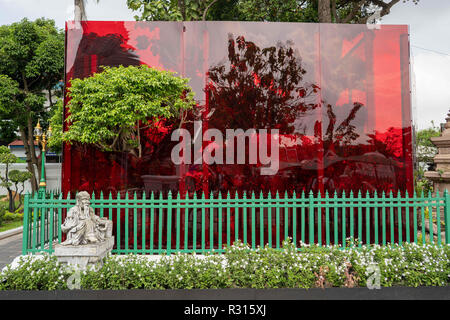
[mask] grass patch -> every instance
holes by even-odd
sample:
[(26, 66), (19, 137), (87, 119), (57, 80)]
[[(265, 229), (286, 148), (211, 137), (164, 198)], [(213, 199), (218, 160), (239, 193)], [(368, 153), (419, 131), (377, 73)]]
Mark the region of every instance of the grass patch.
[(8, 222), (4, 222), (0, 227), (0, 232), (2, 232), (17, 228), (22, 226), (23, 225), (23, 221), (6, 221)]

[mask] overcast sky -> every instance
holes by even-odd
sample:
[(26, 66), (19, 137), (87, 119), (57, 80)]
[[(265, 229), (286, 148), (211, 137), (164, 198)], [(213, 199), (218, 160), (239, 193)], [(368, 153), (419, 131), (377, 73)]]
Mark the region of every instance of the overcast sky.
[[(382, 19), (381, 24), (406, 24), (410, 26), (411, 42), (412, 78), (415, 83), (415, 89), (413, 93), (413, 103), (415, 122), (419, 130), (430, 126), (433, 119), (436, 125), (444, 121), (450, 106), (450, 0), (421, 0), (418, 5), (414, 5), (412, 1), (395, 5), (392, 9), (390, 14)], [(13, 23), (26, 17), (32, 20), (41, 17), (54, 19), (58, 27), (63, 28), (65, 20), (73, 18), (73, 0), (0, 0), (0, 25)], [(126, 0), (101, 0), (98, 5), (95, 0), (89, 0), (87, 8), (89, 20), (134, 20), (134, 13), (126, 7)]]

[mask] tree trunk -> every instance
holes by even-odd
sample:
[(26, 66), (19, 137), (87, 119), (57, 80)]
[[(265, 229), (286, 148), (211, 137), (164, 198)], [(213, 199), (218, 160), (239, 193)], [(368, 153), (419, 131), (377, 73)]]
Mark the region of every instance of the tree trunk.
[(331, 5), (330, 0), (318, 0), (318, 10), (319, 22), (322, 23), (330, 23), (332, 22), (331, 9)]
[(85, 5), (84, 0), (74, 0), (74, 20), (78, 22), (84, 20), (86, 20), (86, 16)]
[[(9, 212), (14, 212), (15, 210), (15, 206), (14, 197), (11, 189), (9, 188), (11, 187), (6, 187), (9, 197)], [(10, 164), (6, 163), (5, 174), (5, 182), (8, 183), (9, 181), (9, 165)]]
[(183, 0), (178, 0), (178, 6), (182, 15), (183, 20), (186, 21), (186, 8), (185, 1)]
[[(31, 156), (32, 164), (36, 165), (38, 172), (39, 179), (40, 179), (41, 171), (41, 161), (37, 161), (41, 158), (36, 157), (36, 148), (34, 143), (33, 130), (32, 118), (30, 116), (27, 120), (28, 134), (28, 142), (30, 150)], [(41, 155), (42, 157), (42, 153), (41, 151)]]

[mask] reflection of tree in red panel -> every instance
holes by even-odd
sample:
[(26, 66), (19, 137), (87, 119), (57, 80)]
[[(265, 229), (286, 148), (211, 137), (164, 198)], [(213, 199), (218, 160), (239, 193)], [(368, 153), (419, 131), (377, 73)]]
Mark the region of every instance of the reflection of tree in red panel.
[(294, 122), (319, 106), (315, 103), (318, 86), (304, 81), (303, 76), (307, 71), (303, 68), (300, 55), (295, 51), (292, 41), (285, 44), (279, 43), (275, 46), (263, 48), (258, 47), (254, 42), (248, 41), (242, 36), (235, 37), (229, 34), (228, 45), (228, 63), (210, 67), (208, 74), (210, 81), (206, 89), (209, 96), (210, 107), (215, 109), (210, 121), (212, 127), (222, 130), (226, 128), (257, 129), (279, 129), (282, 134), (295, 132)]
[[(219, 129), (225, 135), (226, 129), (278, 129), (281, 135), (293, 139), (303, 136), (301, 129), (304, 119), (315, 109), (319, 107), (316, 97), (319, 87), (312, 83), (308, 83), (302, 79), (307, 71), (302, 66), (301, 58), (290, 40), (285, 44), (280, 43), (270, 47), (261, 48), (255, 43), (247, 40), (242, 36), (233, 37), (230, 33), (228, 41), (228, 62), (210, 67), (208, 73), (209, 82), (205, 89), (211, 114), (208, 120), (209, 127)], [(206, 172), (214, 171), (208, 175), (216, 178), (208, 182), (212, 190), (267, 190), (270, 185), (280, 191), (285, 189), (282, 176), (264, 177), (259, 174), (258, 165), (246, 165), (233, 165), (215, 166)], [(195, 185), (201, 185), (197, 182), (203, 179), (201, 172), (195, 172), (187, 175), (196, 179)], [(246, 148), (246, 160), (250, 149)]]
[(141, 63), (146, 64), (152, 67), (164, 68), (160, 61), (160, 56), (158, 50), (158, 43), (160, 39), (160, 28), (157, 27), (151, 30), (142, 26), (142, 24), (133, 24), (134, 28), (130, 30), (130, 39), (127, 43), (135, 48), (135, 52), (139, 55)]
[[(228, 39), (215, 40), (227, 42), (226, 53), (227, 61), (208, 67), (208, 83), (205, 89), (210, 116), (203, 119), (207, 128), (228, 129), (279, 129), (283, 142), (280, 146), (280, 169), (276, 176), (260, 176), (257, 165), (194, 165), (186, 167), (186, 178), (191, 180), (194, 189), (206, 183), (210, 190), (245, 190), (275, 187), (278, 191), (297, 189), (319, 189), (318, 171), (321, 167), (332, 189), (342, 190), (340, 186), (349, 186), (356, 190), (370, 185), (369, 190), (377, 185), (378, 171), (391, 172), (372, 165), (363, 165), (364, 161), (371, 163), (375, 151), (390, 159), (404, 161), (402, 153), (405, 146), (399, 129), (385, 129), (387, 124), (393, 122), (392, 128), (400, 128), (402, 112), (399, 108), (398, 63), (398, 36), (404, 31), (392, 29), (373, 32), (355, 26), (343, 27), (335, 25), (321, 28), (320, 46), (321, 86), (304, 80), (313, 78), (291, 41), (261, 46), (259, 40), (230, 35)], [(183, 24), (130, 22), (86, 22), (72, 69), (67, 71), (67, 77), (85, 77), (99, 70), (100, 65), (134, 65), (143, 63), (181, 72), (185, 64), (190, 73), (207, 65), (201, 45), (205, 29), (190, 27), (189, 41), (199, 39), (200, 46), (183, 44)], [(173, 176), (179, 173), (170, 161), (170, 151), (175, 142), (170, 141), (171, 132), (178, 127), (179, 123), (163, 123), (151, 128), (142, 123), (143, 156), (140, 160), (129, 154), (104, 154), (88, 148), (78, 150), (70, 156), (72, 163), (63, 166), (71, 185), (64, 182), (65, 190), (75, 190), (82, 185), (94, 189), (94, 181), (104, 190), (118, 190), (126, 188), (143, 188), (142, 175), (153, 174)], [(376, 180), (361, 184), (368, 179), (355, 175), (348, 181), (349, 173), (365, 171)], [(404, 178), (404, 169), (394, 165), (394, 172), (389, 179)], [(380, 43), (389, 44), (389, 52), (380, 52)], [(395, 114), (385, 121), (388, 107)], [(188, 123), (184, 126), (193, 134), (192, 125)], [(72, 151), (66, 149), (66, 158)], [(352, 171), (350, 166), (361, 167)], [(188, 45), (183, 56), (184, 45)], [(190, 115), (192, 120), (199, 116)], [(93, 166), (92, 157), (97, 160)], [(377, 136), (372, 140), (370, 134)]]
[(391, 158), (395, 158), (400, 159), (403, 153), (403, 131), (401, 128), (397, 128), (391, 127), (385, 132), (379, 132), (375, 131), (375, 133), (367, 135), (372, 139), (369, 142), (374, 145), (376, 150), (377, 150), (386, 156)]

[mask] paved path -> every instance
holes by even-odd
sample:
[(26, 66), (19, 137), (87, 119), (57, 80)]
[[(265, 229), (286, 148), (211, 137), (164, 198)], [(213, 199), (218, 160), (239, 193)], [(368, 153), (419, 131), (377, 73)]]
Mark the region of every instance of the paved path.
[(22, 251), (22, 234), (17, 234), (19, 235), (12, 236), (2, 240), (0, 240), (0, 271), (5, 266), (13, 261), (17, 256), (21, 255)]

